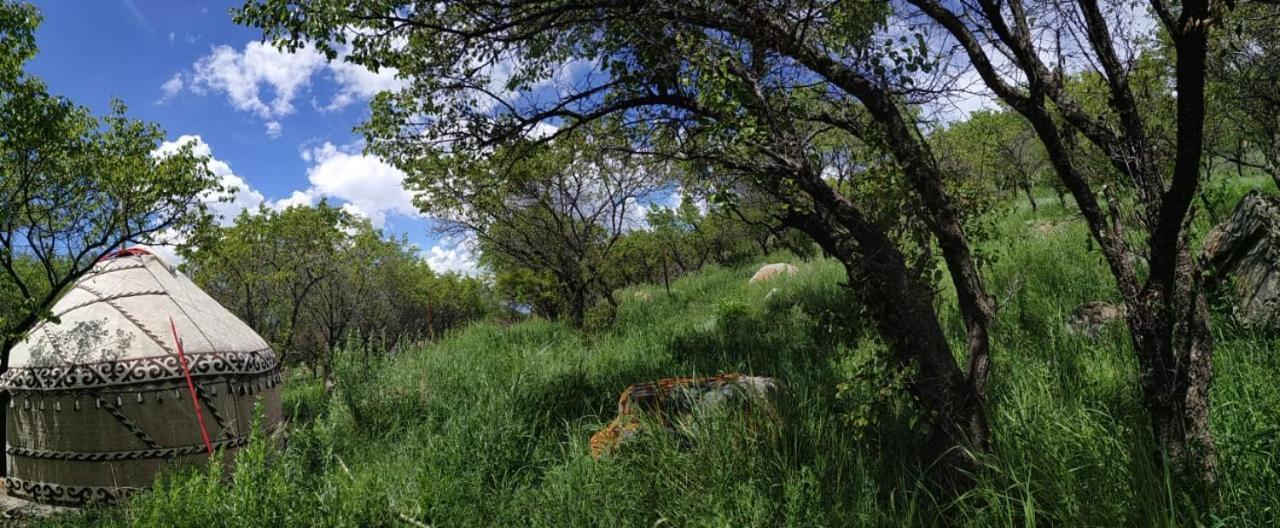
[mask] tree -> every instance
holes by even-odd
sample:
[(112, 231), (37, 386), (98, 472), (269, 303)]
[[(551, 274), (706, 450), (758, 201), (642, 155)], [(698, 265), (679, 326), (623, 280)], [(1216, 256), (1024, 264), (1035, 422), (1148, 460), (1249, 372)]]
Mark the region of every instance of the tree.
[(1049, 164), (1043, 148), (1035, 134), (1020, 116), (1006, 109), (974, 111), (966, 120), (952, 124), (945, 129), (934, 133), (930, 139), (935, 144), (942, 162), (954, 171), (993, 185), (1000, 191), (1011, 189), (1023, 191), (1033, 210), (1037, 208), (1034, 192), (1035, 184)]
[[(653, 3), (577, 2), (456, 2), (423, 10), (410, 2), (250, 1), (236, 16), (291, 48), (313, 43), (332, 57), (338, 42), (353, 46), (346, 60), (373, 68), (396, 67), (409, 84), (402, 92), (378, 96), (366, 131), (371, 149), (412, 174), (425, 169), (424, 160), (449, 160), (461, 152), (488, 153), (556, 120), (561, 125), (552, 139), (604, 120), (626, 128), (634, 152), (665, 150), (682, 159), (740, 177), (781, 204), (778, 214), (842, 262), (900, 365), (918, 366), (910, 387), (931, 419), (931, 439), (944, 463), (940, 481), (962, 484), (973, 461), (961, 447), (986, 448), (990, 435), (985, 414), (989, 348), (988, 330), (994, 311), (965, 232), (965, 217), (952, 198), (913, 115), (902, 107), (910, 73), (928, 69), (922, 36), (872, 47), (871, 38), (886, 26), (887, 4), (808, 2), (711, 4), (687, 1)], [(914, 209), (876, 210), (877, 217), (921, 223), (941, 250), (958, 297), (967, 332), (965, 368), (958, 366), (933, 304), (933, 290), (919, 265), (913, 267), (887, 224), (873, 220), (861, 202), (844, 193), (857, 188), (856, 182), (832, 181), (823, 173), (827, 155), (890, 155), (879, 181), (894, 181), (909, 190)], [(555, 80), (564, 64), (586, 64), (593, 72), (580, 82), (556, 84), (557, 90), (522, 99), (503, 95)], [(816, 139), (837, 136), (859, 148), (826, 150)], [(494, 71), (515, 71), (504, 83), (493, 78)], [(907, 252), (920, 248), (919, 238), (908, 242)]]
[(130, 243), (175, 240), (210, 219), (205, 204), (222, 190), (202, 159), (187, 146), (170, 153), (157, 152), (165, 136), (160, 127), (128, 118), (124, 105), (114, 101), (111, 114), (101, 118), (68, 100), (48, 93), (43, 82), (22, 72), (22, 65), (36, 53), (33, 35), (40, 18), (32, 6), (6, 1), (0, 3), (0, 265), (5, 306), (0, 307), (0, 371), (7, 369), (10, 351), (36, 324), (53, 319), (49, 310), (66, 288), (106, 255)]
[(612, 291), (617, 287), (603, 268), (619, 239), (632, 227), (642, 209), (637, 200), (652, 192), (659, 180), (654, 167), (640, 165), (628, 158), (609, 155), (600, 144), (590, 142), (582, 135), (564, 135), (537, 147), (519, 143), (509, 148), (521, 150), (519, 158), (500, 153), (469, 159), (456, 155), (449, 170), (423, 170), (420, 164), (411, 162), (406, 187), (419, 192), (416, 201), (426, 213), (443, 220), (442, 229), (456, 236), (476, 237), (485, 263), (497, 274), (499, 286), (548, 315), (564, 314), (581, 326), (588, 307), (598, 298), (616, 306)]
[[(764, 255), (785, 249), (802, 258), (808, 258), (816, 252), (815, 246), (803, 232), (790, 228), (780, 221), (779, 213), (786, 209), (776, 199), (743, 182), (727, 181), (715, 182), (712, 177), (713, 187), (705, 205), (706, 212), (696, 221), (687, 220), (693, 231), (695, 243), (711, 252), (711, 259), (720, 264), (736, 264), (744, 261), (754, 254)], [(677, 210), (680, 217), (688, 219), (698, 218), (699, 211), (692, 198), (684, 198)], [(756, 248), (747, 248), (748, 243)]]
[(1280, 31), (1280, 10), (1274, 5), (1248, 3), (1242, 5), (1222, 23), (1226, 30), (1217, 33), (1209, 63), (1210, 77), (1210, 115), (1219, 116), (1213, 121), (1218, 127), (1209, 134), (1209, 146), (1212, 153), (1227, 159), (1241, 168), (1248, 167), (1263, 170), (1280, 188), (1280, 40), (1274, 36)]
[[(1155, 440), (1182, 482), (1211, 485), (1216, 480), (1216, 459), (1209, 421), (1209, 394), (1213, 376), (1208, 312), (1200, 283), (1200, 270), (1191, 253), (1187, 221), (1200, 181), (1206, 107), (1207, 56), (1212, 28), (1221, 23), (1229, 4), (1199, 0), (1187, 0), (1176, 5), (1162, 0), (1152, 0), (1151, 7), (1166, 45), (1176, 102), (1166, 90), (1154, 90), (1150, 99), (1169, 101), (1170, 112), (1144, 112), (1144, 77), (1138, 65), (1153, 53), (1132, 45), (1143, 40), (1127, 31), (1120, 9), (1110, 9), (1095, 0), (1057, 1), (1031, 6), (1017, 1), (975, 0), (956, 6), (936, 0), (907, 0), (948, 33), (990, 90), (1029, 122), (1043, 144), (1055, 172), (1073, 196), (1109, 267), (1127, 309), (1126, 316), (1139, 366), (1140, 384)], [(1129, 189), (1129, 203), (1112, 186), (1099, 202), (1096, 180), (1082, 167), (1076, 137), (1104, 155), (1112, 180)], [(1083, 78), (1105, 95), (1091, 100), (1072, 88), (1068, 69), (1085, 70)], [(1171, 130), (1163, 130), (1163, 115), (1173, 115)], [(1144, 261), (1149, 264), (1145, 274), (1134, 264)]]
[[(40, 80), (25, 73), (22, 66), (37, 53), (33, 34), (40, 21), (39, 13), (30, 5), (0, 0), (0, 270), (0, 373), (8, 370), (11, 350), (37, 325), (57, 318), (49, 311), (67, 288), (103, 258), (126, 244), (177, 239), (209, 219), (205, 202), (221, 190), (217, 180), (188, 145), (171, 153), (157, 153), (166, 134), (157, 126), (128, 118), (124, 104), (113, 101), (111, 114), (100, 117), (66, 99), (50, 94)], [(0, 420), (4, 420), (8, 394), (0, 396)]]
[(394, 240), (384, 240), (382, 234), (373, 228), (367, 219), (347, 215), (340, 218), (335, 226), (340, 233), (340, 240), (326, 258), (332, 262), (324, 266), (329, 272), (320, 276), (309, 297), (299, 300), (305, 319), (301, 322), (310, 330), (303, 335), (310, 337), (313, 360), (323, 372), (320, 376), (327, 380), (332, 376), (333, 353), (353, 331), (359, 332), (367, 350), (369, 340), (380, 334), (398, 341), (400, 334), (397, 328), (395, 299), (408, 291), (397, 278), (413, 284), (404, 266), (412, 266), (413, 256), (406, 256), (407, 242), (401, 244)]
[[(455, 273), (447, 273), (442, 275), (430, 274), (419, 276), (419, 280), (414, 286), (413, 304), (422, 313), (421, 317), (414, 316), (413, 320), (425, 325), (425, 339), (436, 339), (452, 329), (460, 327), (467, 322), (485, 319), (501, 312), (492, 288), (485, 279), (465, 276)], [(408, 315), (415, 312), (401, 311), (400, 313)]]

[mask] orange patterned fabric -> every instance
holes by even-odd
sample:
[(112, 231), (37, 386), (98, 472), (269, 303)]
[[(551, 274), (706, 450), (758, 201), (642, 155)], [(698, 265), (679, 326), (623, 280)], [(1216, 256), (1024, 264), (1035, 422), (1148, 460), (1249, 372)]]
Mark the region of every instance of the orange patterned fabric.
[(620, 445), (640, 432), (642, 428), (641, 416), (645, 416), (661, 427), (669, 430), (673, 419), (690, 414), (697, 409), (718, 405), (728, 400), (741, 399), (745, 396), (769, 397), (778, 389), (778, 382), (770, 378), (747, 376), (735, 373), (709, 377), (686, 377), (661, 379), (653, 382), (634, 384), (625, 389), (618, 400), (618, 416), (589, 440), (592, 457), (598, 459), (614, 451)]

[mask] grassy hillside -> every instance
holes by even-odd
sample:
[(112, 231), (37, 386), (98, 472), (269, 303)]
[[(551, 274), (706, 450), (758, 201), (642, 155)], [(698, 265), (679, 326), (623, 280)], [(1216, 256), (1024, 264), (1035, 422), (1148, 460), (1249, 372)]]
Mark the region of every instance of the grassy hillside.
[[(1047, 199), (1038, 214), (1021, 205), (992, 215), (993, 241), (984, 245), (992, 291), (1002, 302), (994, 337), (991, 414), (996, 441), (972, 492), (949, 504), (936, 504), (919, 482), (918, 462), (931, 460), (914, 441), (914, 417), (893, 376), (875, 359), (878, 346), (843, 287), (842, 268), (830, 261), (801, 262), (799, 276), (761, 285), (746, 284), (755, 267), (709, 270), (675, 282), (669, 295), (659, 287), (622, 291), (623, 304), (613, 325), (587, 336), (559, 323), (532, 321), (510, 326), (479, 324), (426, 348), (401, 351), (387, 360), (343, 357), (335, 397), (328, 398), (319, 384), (295, 377), (285, 388), (286, 413), (292, 418), (287, 446), (278, 454), (260, 442), (243, 452), (238, 470), (226, 486), (218, 470), (169, 478), (125, 507), (50, 520), (51, 525), (97, 522), (110, 526), (359, 526), (408, 525), (405, 519), (438, 526), (812, 526), (929, 525), (940, 515), (960, 525), (1172, 526), (1191, 523), (1232, 526), (1280, 523), (1280, 384), (1280, 357), (1271, 338), (1249, 334), (1218, 319), (1213, 423), (1222, 462), (1221, 498), (1215, 511), (1193, 511), (1194, 500), (1170, 493), (1161, 467), (1150, 460), (1149, 436), (1134, 380), (1135, 366), (1123, 328), (1116, 327), (1098, 343), (1064, 334), (1065, 314), (1085, 300), (1111, 300), (1113, 288), (1098, 254), (1087, 251), (1084, 227)], [(780, 425), (766, 431), (712, 418), (690, 443), (655, 434), (598, 463), (588, 456), (587, 438), (611, 419), (618, 393), (630, 383), (672, 376), (736, 371), (776, 377), (788, 386)], [(947, 325), (959, 339), (961, 323), (944, 291), (942, 304)]]

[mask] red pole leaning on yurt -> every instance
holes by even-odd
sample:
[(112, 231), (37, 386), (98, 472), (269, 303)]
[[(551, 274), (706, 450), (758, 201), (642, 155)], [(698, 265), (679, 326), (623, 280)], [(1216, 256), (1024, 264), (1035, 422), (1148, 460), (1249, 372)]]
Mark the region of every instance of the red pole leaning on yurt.
[(169, 320), (176, 345), (177, 352), (181, 367), (185, 376), (194, 410), (198, 420), (203, 441), (210, 457), (214, 454), (200, 406), (196, 389), (185, 358), (184, 349), (182, 342), (178, 335), (173, 319), (170, 316)]

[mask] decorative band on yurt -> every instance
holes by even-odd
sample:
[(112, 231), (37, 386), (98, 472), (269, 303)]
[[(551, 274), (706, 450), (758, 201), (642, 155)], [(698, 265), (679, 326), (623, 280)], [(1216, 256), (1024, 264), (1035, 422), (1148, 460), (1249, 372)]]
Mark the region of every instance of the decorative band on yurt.
[[(183, 379), (183, 374), (180, 362), (176, 356), (163, 356), (127, 360), (41, 367), (11, 368), (0, 376), (0, 385), (11, 391), (65, 391), (83, 389), (96, 389), (119, 385), (134, 385)], [(190, 360), (190, 370), (193, 377), (222, 376), (246, 377), (270, 372), (275, 375), (269, 377), (274, 384), (279, 382), (278, 365), (274, 354), (269, 348), (255, 351), (212, 353), (193, 355)]]
[(136, 487), (70, 486), (44, 482), (35, 482), (7, 476), (4, 480), (9, 495), (23, 499), (44, 504), (76, 506), (91, 502), (116, 503), (141, 489)]

